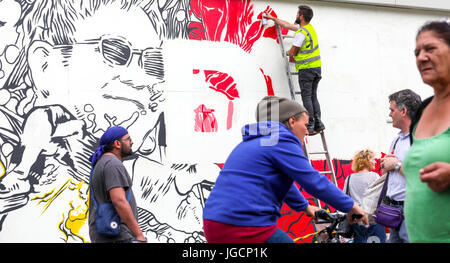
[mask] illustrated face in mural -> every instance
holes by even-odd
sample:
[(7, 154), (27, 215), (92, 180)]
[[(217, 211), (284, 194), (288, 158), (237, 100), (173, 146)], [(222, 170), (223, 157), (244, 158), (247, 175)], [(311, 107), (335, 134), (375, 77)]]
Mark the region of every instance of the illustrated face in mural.
[[(87, 187), (90, 165), (87, 159), (96, 143), (96, 139), (105, 129), (113, 125), (121, 125), (132, 131), (139, 145), (144, 141), (144, 137), (154, 126), (161, 113), (159, 105), (163, 100), (162, 90), (158, 85), (163, 82), (164, 73), (161, 49), (161, 36), (157, 34), (154, 25), (138, 1), (103, 1), (97, 0), (78, 2), (71, 7), (68, 1), (35, 1), (27, 6), (29, 12), (22, 22), (28, 25), (23, 44), (26, 53), (18, 63), (25, 66), (12, 73), (2, 91), (9, 96), (0, 106), (1, 112), (7, 116), (7, 125), (3, 125), (0, 136), (1, 156), (2, 169), (0, 176), (0, 231), (9, 212), (25, 206), (29, 200), (37, 200), (38, 204), (48, 202), (40, 215), (66, 189), (75, 190), (76, 200), (70, 202), (70, 211), (65, 220), (74, 214), (83, 219), (87, 218)], [(80, 234), (63, 227), (61, 231), (67, 236)], [(14, 104), (14, 93), (21, 93)], [(15, 75), (19, 75), (16, 81), (10, 81)], [(135, 28), (146, 28), (144, 33)], [(52, 17), (53, 21), (47, 21), (46, 17)], [(148, 140), (155, 144), (154, 137)], [(6, 152), (7, 146), (11, 146), (11, 150)], [(10, 217), (9, 222), (18, 221)], [(74, 207), (75, 202), (81, 204)], [(27, 105), (26, 109), (20, 105)]]
[[(52, 45), (45, 41), (34, 41), (28, 51), (28, 59), (30, 66), (32, 78), (37, 90), (37, 96), (36, 105), (44, 105), (61, 104), (61, 99), (65, 98), (63, 105), (69, 105), (74, 108), (68, 110), (79, 112), (77, 118), (84, 120), (91, 133), (97, 134), (113, 125), (120, 125), (125, 127), (133, 134), (137, 145), (141, 145), (146, 132), (158, 117), (159, 105), (162, 99), (162, 88), (158, 84), (162, 82), (164, 75), (162, 56), (160, 49), (162, 43), (146, 13), (139, 7), (131, 7), (127, 10), (123, 9), (117, 3), (99, 8), (93, 15), (86, 18), (76, 20), (73, 25), (76, 30), (73, 34), (74, 44)], [(145, 27), (145, 35), (140, 29)]]
[(19, 18), (21, 13), (20, 4), (13, 0), (0, 0), (0, 55), (2, 55), (5, 49), (9, 45), (14, 44), (18, 35), (15, 29), (15, 25)]
[[(6, 76), (6, 72), (9, 65), (13, 63), (17, 57), (17, 49), (14, 45), (17, 39), (18, 35), (15, 29), (15, 25), (19, 19), (21, 12), (20, 4), (13, 0), (0, 0), (0, 85), (0, 87), (3, 81), (1, 81)], [(0, 97), (4, 97), (0, 99), (0, 105), (5, 99), (3, 98), (7, 97), (6, 93), (0, 93)], [(1, 59), (3, 55), (4, 60)]]

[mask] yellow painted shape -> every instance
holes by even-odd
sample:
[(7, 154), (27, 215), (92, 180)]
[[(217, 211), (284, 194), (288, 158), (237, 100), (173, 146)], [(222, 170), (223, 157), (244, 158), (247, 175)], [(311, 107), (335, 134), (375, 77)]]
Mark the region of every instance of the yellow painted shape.
[[(88, 201), (82, 197), (82, 191), (81, 189), (84, 183), (83, 180), (77, 184), (70, 180), (70, 185), (68, 185), (69, 190), (74, 190), (78, 191), (78, 198), (83, 202), (76, 202), (79, 200), (74, 200), (69, 202), (70, 209), (67, 219), (63, 214), (63, 218), (60, 224), (60, 228), (63, 223), (66, 229), (70, 231), (71, 234), (80, 238), (83, 242), (87, 241), (81, 236), (80, 229), (87, 223), (88, 215)], [(67, 237), (67, 234), (60, 229)], [(74, 206), (74, 203), (78, 203), (78, 205)]]
[(2, 162), (0, 160), (0, 178), (4, 176), (6, 174), (6, 170)]

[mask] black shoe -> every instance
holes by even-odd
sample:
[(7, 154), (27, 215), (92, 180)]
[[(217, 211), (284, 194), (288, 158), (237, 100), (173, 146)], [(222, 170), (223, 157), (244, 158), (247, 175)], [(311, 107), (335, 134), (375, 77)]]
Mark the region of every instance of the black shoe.
[(320, 133), (321, 131), (325, 129), (325, 127), (323, 123), (319, 120), (318, 122), (315, 122), (314, 126), (314, 130), (316, 133)]
[(317, 134), (317, 133), (314, 129), (314, 125), (312, 124), (308, 124), (307, 127), (308, 132), (309, 136), (311, 136)]
[(314, 123), (313, 119), (310, 119), (307, 125), (307, 129), (309, 133), (314, 132)]

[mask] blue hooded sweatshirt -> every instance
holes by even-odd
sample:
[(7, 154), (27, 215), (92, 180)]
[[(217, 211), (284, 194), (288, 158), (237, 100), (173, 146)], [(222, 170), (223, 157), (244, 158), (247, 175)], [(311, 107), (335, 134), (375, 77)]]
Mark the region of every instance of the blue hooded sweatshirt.
[(349, 212), (353, 206), (354, 201), (331, 182), (312, 167), (309, 161), (304, 155), (300, 141), (294, 134), (281, 123), (268, 121), (245, 125), (242, 129), (243, 141), (235, 147), (227, 159), (206, 202), (203, 212), (203, 218), (222, 223), (239, 226), (269, 226), (277, 224), (277, 220), (280, 216), (281, 207), (284, 201), (293, 209), (297, 211), (304, 211), (309, 204), (295, 185), (294, 181), (298, 183), (305, 191), (343, 212)]

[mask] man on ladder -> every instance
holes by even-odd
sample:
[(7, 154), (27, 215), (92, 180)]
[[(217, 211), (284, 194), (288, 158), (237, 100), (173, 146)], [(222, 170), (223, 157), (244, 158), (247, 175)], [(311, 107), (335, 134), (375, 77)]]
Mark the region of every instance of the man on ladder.
[(310, 135), (316, 134), (325, 129), (325, 127), (321, 120), (321, 115), (320, 106), (317, 97), (318, 84), (321, 79), (321, 61), (317, 35), (313, 27), (310, 23), (313, 16), (313, 11), (310, 6), (300, 5), (298, 9), (295, 25), (285, 21), (274, 17), (265, 12), (265, 17), (272, 20), (280, 26), (293, 31), (296, 31), (292, 47), (285, 53), (290, 57), (291, 61), (295, 63), (298, 74), (299, 83), (303, 105), (309, 113), (309, 122), (307, 128)]

